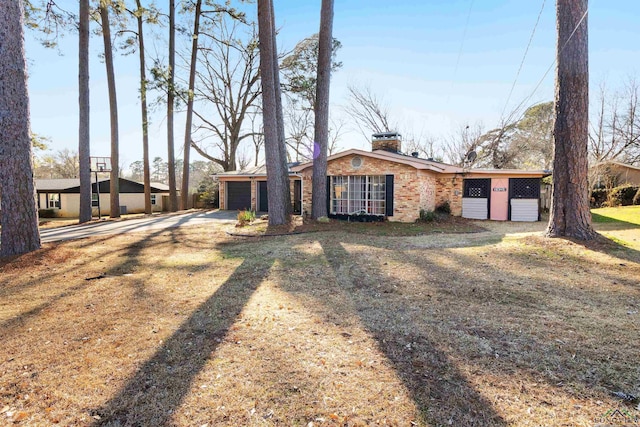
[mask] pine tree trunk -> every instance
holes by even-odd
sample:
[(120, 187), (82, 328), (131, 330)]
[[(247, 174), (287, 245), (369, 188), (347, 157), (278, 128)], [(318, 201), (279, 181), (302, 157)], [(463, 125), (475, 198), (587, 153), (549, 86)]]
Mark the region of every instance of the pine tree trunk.
[(283, 160), (283, 149), (280, 135), (277, 110), (278, 106), (276, 84), (277, 55), (275, 50), (273, 8), (271, 0), (258, 0), (258, 17), (260, 52), (260, 64), (262, 91), (263, 115), (265, 142), (265, 157), (267, 168), (267, 177), (269, 220), (269, 225), (281, 225), (287, 223), (288, 219), (287, 211), (290, 204), (290, 197), (287, 186), (283, 183), (288, 181), (288, 172), (286, 168), (286, 156)]
[(197, 0), (195, 10), (194, 25), (189, 80), (189, 87), (185, 130), (183, 171), (183, 175), (181, 193), (181, 209), (189, 209), (189, 195), (190, 155), (192, 129), (193, 107), (194, 94), (198, 47), (199, 25), (201, 10), (202, 0)]
[(35, 189), (33, 180), (32, 147), (29, 131), (30, 127), (26, 63), (24, 47), (24, 8), (22, 0), (0, 0), (0, 69), (0, 204), (1, 217), (0, 256), (7, 256), (25, 253), (39, 249), (41, 245), (39, 231)]
[(169, 73), (167, 107), (167, 127), (168, 149), (168, 172), (170, 192), (169, 197), (169, 209), (172, 213), (178, 210), (178, 206), (175, 167), (174, 140), (174, 113), (175, 95), (174, 86), (175, 64), (175, 0), (170, 0), (169, 5)]
[(329, 109), (332, 44), (333, 9), (333, 0), (322, 0), (321, 9), (321, 20), (320, 25), (316, 91), (315, 110), (315, 131), (313, 159), (312, 198), (312, 218), (316, 219), (327, 215), (327, 162), (329, 131)]
[(148, 215), (152, 214), (150, 175), (149, 146), (148, 129), (148, 111), (146, 95), (147, 91), (145, 56), (145, 48), (143, 30), (143, 16), (141, 12), (142, 8), (140, 0), (136, 0), (136, 5), (139, 12), (136, 18), (138, 30), (139, 55), (140, 75), (140, 88), (141, 106), (143, 141), (143, 175), (144, 187), (145, 213)]
[(271, 23), (273, 50), (274, 86), (276, 105), (276, 117), (278, 137), (278, 146), (280, 159), (284, 173), (279, 175), (284, 192), (284, 199), (285, 215), (287, 219), (293, 212), (290, 193), (290, 181), (288, 175), (288, 155), (286, 145), (283, 111), (281, 95), (281, 87), (279, 75), (280, 69), (278, 61), (275, 15), (273, 0), (271, 0)]
[(110, 116), (111, 146), (111, 164), (112, 168), (110, 174), (110, 218), (120, 218), (119, 189), (119, 148), (117, 99), (113, 58), (108, 7), (109, 7), (107, 0), (101, 0), (99, 10), (101, 18), (103, 38), (104, 42), (104, 50), (108, 89), (109, 96)]
[(79, 11), (79, 146), (78, 150), (79, 168), (80, 190), (79, 224), (90, 221), (92, 217), (92, 200), (91, 193), (92, 189), (90, 161), (90, 103), (89, 80), (89, 0), (80, 0)]
[(555, 107), (553, 182), (553, 197), (547, 234), (550, 238), (564, 236), (587, 241), (597, 236), (591, 225), (591, 215), (589, 207), (588, 166), (588, 47), (587, 0), (557, 0), (558, 55)]

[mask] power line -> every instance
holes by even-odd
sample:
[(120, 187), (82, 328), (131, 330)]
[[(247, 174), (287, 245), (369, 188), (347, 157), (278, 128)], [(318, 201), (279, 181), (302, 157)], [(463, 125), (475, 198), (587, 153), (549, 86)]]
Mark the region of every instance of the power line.
[[(555, 65), (557, 61), (557, 57), (561, 55), (583, 22), (586, 18), (588, 14), (588, 8), (587, 8), (579, 21), (576, 25), (574, 29), (566, 41), (560, 49), (558, 53), (542, 77), (533, 90), (530, 95), (525, 98), (514, 110), (514, 112), (517, 111), (533, 97), (544, 81)], [(520, 115), (520, 118), (524, 116), (524, 113)]]
[(539, 12), (534, 26), (527, 45), (522, 59), (518, 69), (505, 104), (505, 105), (501, 114), (501, 122), (504, 117), (505, 112), (512, 95), (518, 79), (523, 67), (526, 58), (531, 45), (538, 26), (543, 12), (546, 4), (546, 0), (543, 0), (541, 8)]
[(453, 75), (452, 79), (451, 88), (446, 103), (448, 104), (454, 87), (458, 69), (463, 50), (467, 35), (470, 19), (473, 7), (475, 0), (471, 0), (468, 12), (461, 42), (457, 57)]

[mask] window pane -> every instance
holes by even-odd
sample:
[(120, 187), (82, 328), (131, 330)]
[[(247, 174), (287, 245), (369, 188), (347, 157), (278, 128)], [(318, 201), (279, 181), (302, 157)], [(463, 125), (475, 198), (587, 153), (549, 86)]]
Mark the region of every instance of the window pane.
[(337, 214), (355, 214), (364, 213), (372, 215), (384, 215), (385, 211), (385, 176), (336, 176), (331, 178), (331, 203), (330, 212)]

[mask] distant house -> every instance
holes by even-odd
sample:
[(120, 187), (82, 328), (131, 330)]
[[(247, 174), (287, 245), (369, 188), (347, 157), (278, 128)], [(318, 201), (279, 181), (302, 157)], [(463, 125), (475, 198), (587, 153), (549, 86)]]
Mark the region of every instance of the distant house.
[(593, 189), (594, 188), (611, 188), (624, 185), (640, 186), (640, 167), (614, 161), (608, 161), (606, 162), (602, 162), (590, 167), (590, 176)]
[[(79, 217), (80, 179), (36, 179), (35, 184), (39, 209), (53, 209), (57, 217)], [(144, 198), (144, 187), (143, 183), (121, 178), (119, 180), (121, 213), (139, 213), (144, 212), (145, 205)], [(98, 202), (100, 207), (101, 214), (110, 214), (110, 179), (99, 179), (98, 184), (92, 182), (92, 206), (94, 215), (98, 215)], [(169, 187), (161, 183), (151, 183), (151, 200), (154, 212), (166, 210)]]
[[(419, 218), (421, 210), (431, 211), (447, 203), (453, 215), (476, 219), (524, 221), (539, 221), (541, 178), (549, 174), (545, 171), (467, 169), (435, 161), (401, 153), (401, 136), (395, 133), (382, 133), (373, 135), (372, 152), (352, 149), (329, 156), (327, 170), (327, 215), (334, 218), (385, 219), (402, 222), (412, 222)], [(229, 210), (246, 209), (266, 212), (268, 196), (265, 166), (249, 170), (217, 174), (220, 184), (220, 208)], [(289, 173), (294, 211), (304, 214), (311, 213), (312, 162), (290, 166)]]

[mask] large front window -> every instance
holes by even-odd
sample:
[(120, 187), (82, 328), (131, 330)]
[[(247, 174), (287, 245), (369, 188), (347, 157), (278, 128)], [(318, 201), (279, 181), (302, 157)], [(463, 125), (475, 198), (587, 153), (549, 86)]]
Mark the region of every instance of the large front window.
[(358, 215), (356, 214), (385, 215), (385, 175), (381, 176), (337, 176), (331, 177), (331, 213), (335, 214)]

